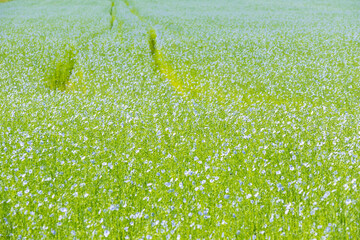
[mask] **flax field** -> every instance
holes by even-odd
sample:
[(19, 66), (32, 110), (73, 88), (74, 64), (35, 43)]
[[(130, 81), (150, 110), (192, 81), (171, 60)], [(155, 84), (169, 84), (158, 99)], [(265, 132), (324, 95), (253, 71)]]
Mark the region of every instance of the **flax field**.
[(356, 0), (221, 0), (86, 0), (0, 0), (0, 239), (264, 239), (360, 239), (360, 195), (358, 186), (360, 173), (360, 2)]

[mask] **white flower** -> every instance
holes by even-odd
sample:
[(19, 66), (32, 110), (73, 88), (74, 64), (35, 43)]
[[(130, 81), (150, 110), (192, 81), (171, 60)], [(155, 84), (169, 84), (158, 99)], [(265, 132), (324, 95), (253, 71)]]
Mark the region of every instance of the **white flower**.
[(119, 209), (119, 205), (113, 205), (115, 204), (111, 205), (109, 209), (112, 211), (117, 210)]
[(325, 193), (323, 197), (323, 199), (326, 199), (330, 194), (330, 192), (328, 191), (326, 192)]
[(64, 208), (60, 208), (60, 211), (64, 213), (68, 212), (67, 211), (67, 208), (63, 207)]

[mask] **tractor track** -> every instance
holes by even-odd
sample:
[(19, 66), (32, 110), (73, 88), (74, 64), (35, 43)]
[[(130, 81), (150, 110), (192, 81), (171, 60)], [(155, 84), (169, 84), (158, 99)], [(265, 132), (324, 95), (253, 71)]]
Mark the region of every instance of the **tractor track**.
[[(150, 50), (150, 52), (154, 65), (154, 71), (160, 72), (160, 78), (165, 78), (180, 96), (184, 94), (184, 88), (181, 79), (171, 65), (166, 60), (158, 44), (158, 34), (155, 28), (148, 23), (145, 18), (141, 16), (137, 9), (127, 0), (121, 0), (128, 8), (131, 13), (147, 26), (148, 45)], [(74, 47), (74, 45), (69, 44), (65, 47), (68, 49), (60, 60), (55, 62), (54, 67), (50, 69), (46, 76), (47, 84), (48, 88), (55, 91), (59, 90), (63, 92), (68, 92), (74, 90), (82, 86), (77, 86), (71, 81), (76, 65), (76, 54), (78, 47)], [(90, 42), (90, 40), (102, 35), (109, 31), (112, 31), (115, 25), (114, 23), (116, 19), (116, 7), (115, 0), (111, 0), (111, 5), (109, 11), (110, 19), (109, 28), (92, 34), (86, 42)], [(77, 76), (79, 79), (81, 85), (83, 84), (83, 74), (81, 70)], [(84, 87), (82, 87), (82, 88), (84, 92)]]
[[(63, 47), (66, 49), (64, 55), (60, 57), (61, 58), (54, 62), (53, 67), (48, 70), (45, 75), (46, 84), (49, 89), (54, 91), (58, 90), (64, 92), (68, 92), (74, 90), (79, 87), (82, 87), (83, 92), (85, 88), (83, 86), (76, 86), (71, 82), (71, 78), (74, 73), (74, 69), (76, 65), (76, 61), (77, 49), (80, 47), (76, 47), (70, 43)], [(110, 25), (109, 29), (105, 29), (98, 32), (93, 33), (86, 41), (87, 43), (82, 46), (86, 46), (90, 41), (90, 40), (95, 38), (106, 33), (108, 31), (112, 31), (116, 17), (115, 12), (115, 1), (111, 0), (111, 6), (109, 11), (110, 17)], [(83, 84), (83, 71), (79, 71), (78, 76), (81, 85)]]
[(154, 62), (154, 70), (161, 72), (161, 78), (165, 78), (170, 84), (180, 95), (184, 95), (184, 88), (181, 79), (176, 72), (166, 60), (163, 53), (160, 48), (158, 44), (158, 34), (155, 28), (149, 24), (143, 16), (139, 12), (130, 2), (130, 0), (122, 0), (129, 9), (131, 13), (147, 26), (148, 43), (151, 55)]

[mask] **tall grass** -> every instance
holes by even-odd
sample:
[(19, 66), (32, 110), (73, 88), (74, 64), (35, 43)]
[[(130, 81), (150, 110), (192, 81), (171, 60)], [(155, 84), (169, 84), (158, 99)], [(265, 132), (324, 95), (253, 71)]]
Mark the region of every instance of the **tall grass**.
[(115, 3), (113, 0), (111, 3), (110, 14), (110, 18), (111, 16), (110, 21), (110, 29), (112, 29), (114, 24), (115, 19), (115, 17), (116, 19), (114, 10), (115, 4)]
[(66, 91), (70, 84), (70, 79), (76, 62), (75, 61), (74, 47), (68, 45), (63, 48), (65, 48), (62, 54), (56, 57), (46, 71), (45, 78), (46, 86), (52, 90)]

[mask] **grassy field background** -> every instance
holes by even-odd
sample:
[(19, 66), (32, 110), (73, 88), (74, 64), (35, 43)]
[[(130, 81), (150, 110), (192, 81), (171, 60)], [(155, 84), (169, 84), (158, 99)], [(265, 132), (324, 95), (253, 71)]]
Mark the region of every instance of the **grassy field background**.
[(70, 0), (16, 0), (0, 4), (0, 238), (9, 239), (311, 239), (355, 239), (359, 236), (360, 210), (358, 183), (359, 174), (360, 34), (360, 2), (355, 0), (336, 1), (228, 0), (217, 2), (206, 0), (193, 1), (137, 0), (90, 1)]

